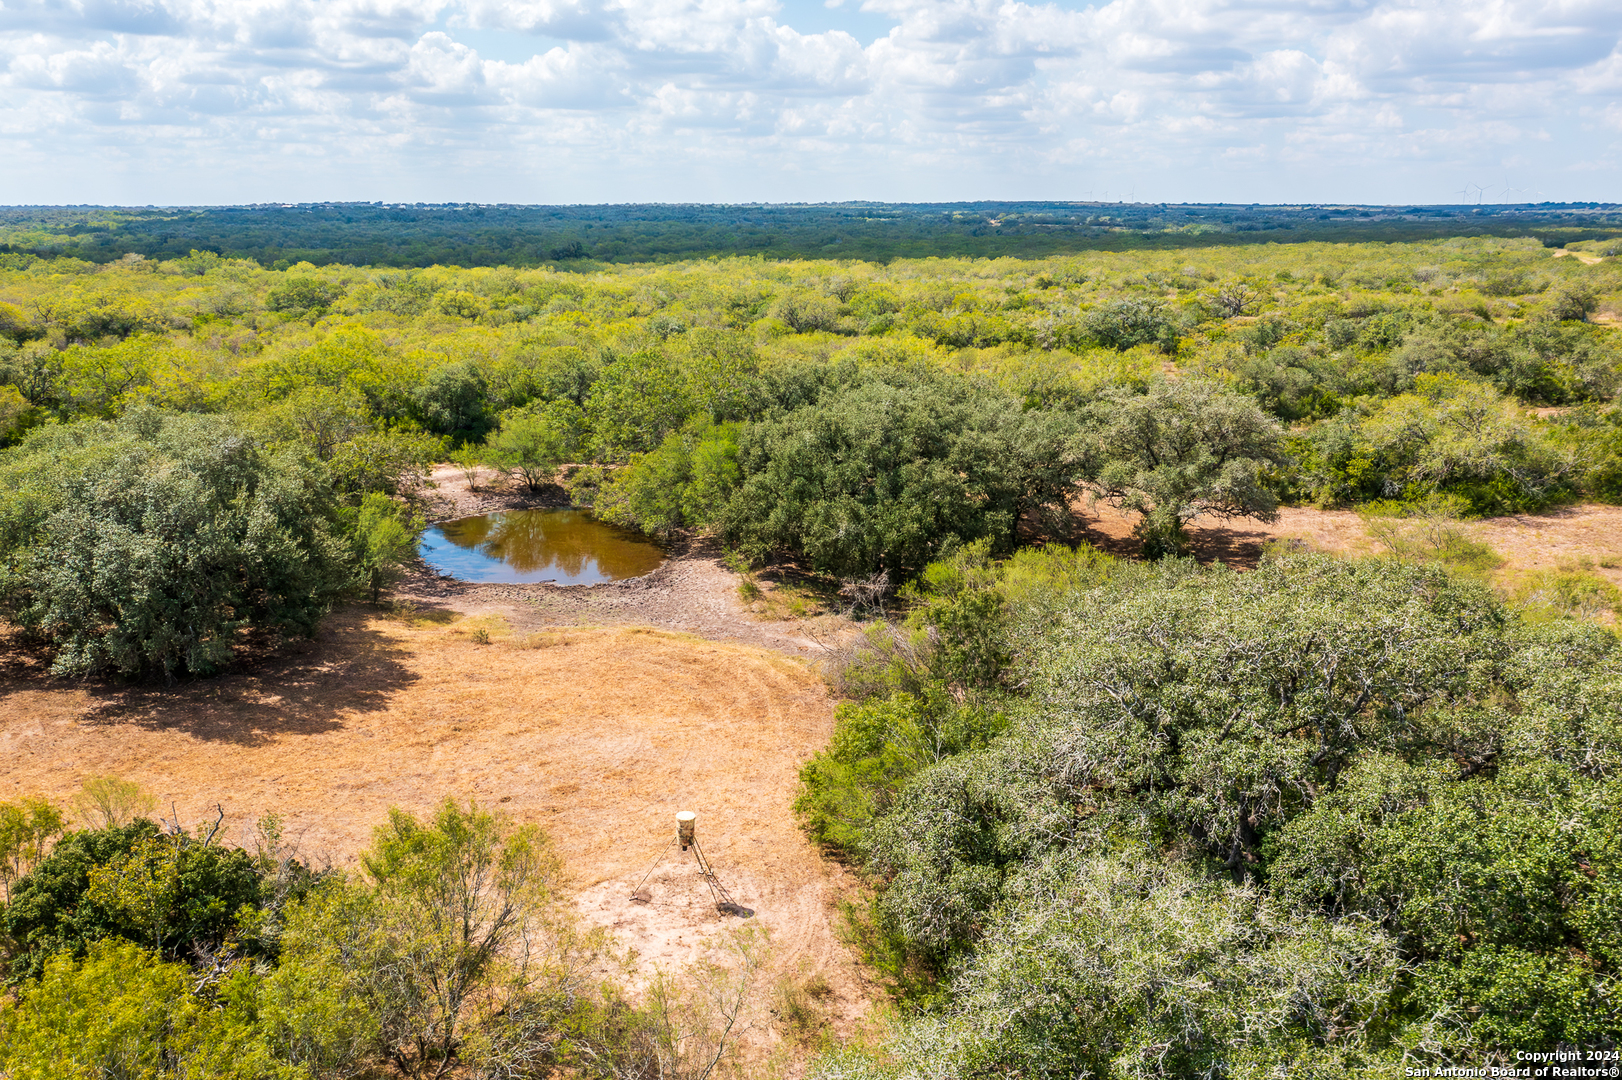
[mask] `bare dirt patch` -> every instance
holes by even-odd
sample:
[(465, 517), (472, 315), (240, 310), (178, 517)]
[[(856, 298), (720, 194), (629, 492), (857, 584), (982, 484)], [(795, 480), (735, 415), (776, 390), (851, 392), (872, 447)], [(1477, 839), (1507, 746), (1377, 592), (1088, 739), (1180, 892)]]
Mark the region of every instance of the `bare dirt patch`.
[(499, 615), (517, 629), (530, 630), (589, 625), (648, 625), (714, 640), (747, 643), (806, 658), (821, 656), (828, 641), (852, 632), (854, 625), (839, 615), (775, 621), (758, 619), (741, 600), (737, 590), (742, 578), (725, 565), (719, 544), (708, 540), (680, 541), (673, 547), (665, 563), (651, 573), (636, 578), (590, 586), (561, 586), (546, 584), (486, 584), (465, 582), (439, 575), (421, 564), (393, 591), (398, 601), (475, 616)]
[[(63, 803), (91, 774), (112, 773), (137, 781), (188, 824), (223, 803), (243, 840), (257, 815), (277, 811), (306, 854), (348, 864), (392, 805), (423, 814), (448, 795), (474, 800), (543, 827), (555, 840), (577, 885), (581, 912), (649, 961), (675, 967), (696, 955), (705, 936), (725, 926), (691, 860), (666, 849), (678, 809), (697, 811), (701, 838), (724, 886), (773, 933), (776, 971), (816, 973), (834, 988), (830, 1016), (842, 1024), (861, 1015), (872, 995), (836, 934), (835, 902), (850, 883), (804, 839), (790, 811), (798, 767), (831, 733), (831, 700), (809, 664), (749, 645), (722, 643), (641, 627), (516, 631), (492, 616), (401, 621), (362, 607), (336, 613), (315, 642), (296, 644), (223, 677), (165, 689), (47, 681), (20, 662), (0, 669), (0, 799), (41, 792)], [(646, 904), (628, 899), (651, 864)]]
[(1585, 265), (1594, 265), (1603, 262), (1603, 257), (1585, 252), (1568, 250), (1563, 248), (1554, 250), (1553, 258), (1573, 257)]
[[(1465, 523), (1462, 528), (1474, 539), (1488, 544), (1506, 560), (1502, 572), (1507, 575), (1551, 569), (1580, 560), (1593, 560), (1595, 571), (1622, 588), (1622, 566), (1605, 567), (1600, 563), (1622, 558), (1622, 507), (1593, 504), (1557, 508), (1541, 514), (1507, 516)], [(1376, 554), (1378, 550), (1356, 511), (1281, 508), (1278, 520), (1270, 524), (1243, 519), (1228, 522), (1197, 521), (1190, 529), (1195, 556), (1205, 563), (1220, 560), (1235, 567), (1252, 568), (1271, 542), (1298, 540), (1311, 549), (1344, 554)], [(1139, 546), (1130, 533), (1136, 520), (1102, 505), (1086, 509), (1086, 539), (1111, 553), (1136, 556)]]
[[(1539, 515), (1518, 515), (1488, 519), (1468, 525), (1475, 538), (1489, 544), (1506, 559), (1506, 570), (1534, 571), (1558, 568), (1585, 560), (1593, 560), (1592, 570), (1622, 588), (1622, 507), (1592, 504), (1555, 509)], [(1617, 563), (1609, 568), (1604, 562)]]
[(419, 492), (430, 521), (443, 521), (509, 509), (523, 509), (569, 506), (568, 493), (559, 484), (548, 484), (533, 492), (507, 475), (489, 467), (479, 467), (473, 471), (479, 482), (476, 488), (470, 485), (466, 473), (458, 466), (442, 462), (432, 467), (427, 487)]
[[(1278, 520), (1269, 524), (1243, 518), (1225, 522), (1208, 519), (1197, 520), (1188, 529), (1195, 557), (1205, 563), (1220, 561), (1237, 568), (1255, 567), (1268, 544), (1283, 540), (1300, 540), (1312, 549), (1340, 553), (1351, 553), (1364, 550), (1369, 542), (1361, 518), (1353, 511), (1325, 511), (1308, 508), (1281, 508)], [(1137, 558), (1141, 546), (1131, 533), (1138, 518), (1102, 504), (1084, 509), (1084, 539), (1109, 553)]]

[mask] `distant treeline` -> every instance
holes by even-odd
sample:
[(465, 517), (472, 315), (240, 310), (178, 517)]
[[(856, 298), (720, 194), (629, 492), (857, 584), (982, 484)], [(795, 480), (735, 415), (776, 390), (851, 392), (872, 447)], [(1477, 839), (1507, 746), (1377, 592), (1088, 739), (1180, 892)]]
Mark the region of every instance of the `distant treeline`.
[(1093, 250), (1196, 247), (1273, 240), (1280, 242), (1399, 242), (1460, 236), (1535, 237), (1549, 245), (1622, 236), (1622, 204), (1583, 203), (1494, 206), (1249, 205), (1079, 202), (859, 203), (827, 204), (521, 206), (517, 205), (341, 203), (220, 207), (0, 207), (0, 252), (106, 263), (132, 253), (155, 259), (181, 258), (198, 249), (281, 269), (299, 262), (396, 267), (627, 263), (757, 254), (768, 258), (889, 260), (925, 257), (1041, 257)]

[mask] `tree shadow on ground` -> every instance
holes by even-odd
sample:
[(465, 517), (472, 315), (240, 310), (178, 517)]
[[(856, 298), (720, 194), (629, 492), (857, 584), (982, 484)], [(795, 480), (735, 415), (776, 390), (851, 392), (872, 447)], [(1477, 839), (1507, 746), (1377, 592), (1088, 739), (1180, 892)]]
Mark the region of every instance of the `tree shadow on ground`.
[(385, 710), (396, 693), (419, 679), (406, 663), (407, 651), (368, 624), (372, 610), (358, 606), (337, 611), (327, 619), (315, 640), (294, 640), (239, 661), (231, 670), (214, 677), (194, 679), (174, 685), (122, 684), (107, 680), (87, 680), (79, 685), (91, 702), (82, 723), (97, 725), (134, 725), (151, 730), (171, 731), (210, 741), (246, 746), (265, 744), (284, 734), (320, 734), (343, 728), (348, 717)]
[(1248, 520), (1239, 519), (1228, 523), (1214, 522), (1197, 524), (1189, 529), (1193, 555), (1202, 565), (1219, 561), (1233, 568), (1252, 569), (1258, 565), (1269, 544), (1280, 540)]
[[(1208, 565), (1219, 561), (1233, 568), (1252, 569), (1258, 565), (1268, 545), (1279, 539), (1259, 523), (1243, 518), (1227, 522), (1214, 519), (1196, 520), (1187, 527), (1191, 555), (1200, 563)], [(1136, 521), (1135, 517), (1101, 505), (1078, 513), (1077, 538), (1110, 555), (1135, 560), (1142, 557), (1142, 544), (1132, 531)]]

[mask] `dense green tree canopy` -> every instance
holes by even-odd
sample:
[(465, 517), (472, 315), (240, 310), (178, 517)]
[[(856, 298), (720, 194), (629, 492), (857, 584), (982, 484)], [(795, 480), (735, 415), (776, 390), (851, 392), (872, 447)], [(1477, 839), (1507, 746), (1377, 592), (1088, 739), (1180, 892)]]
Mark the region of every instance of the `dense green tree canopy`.
[(1016, 719), (1005, 733), (934, 756), (917, 754), (919, 724), (952, 728), (909, 695), (842, 714), (832, 746), (806, 767), (802, 807), (822, 836), (860, 855), (882, 885), (874, 924), (895, 950), (946, 972), (943, 1009), (915, 1024), (889, 1051), (892, 1068), (832, 1058), (822, 1076), (1151, 1075), (1150, 1061), (1176, 1060), (1175, 1074), (1225, 1067), (1389, 1071), (1406, 1051), (1433, 1061), (1499, 1060), (1529, 1046), (1605, 1046), (1618, 1028), (1618, 903), (1622, 898), (1622, 647), (1609, 631), (1574, 624), (1526, 625), (1480, 588), (1429, 568), (1294, 555), (1243, 574), (1169, 563), (1079, 579), (1057, 604), (1022, 599), (1013, 574), (980, 585), (1006, 604)]
[(352, 203), (178, 208), (12, 207), (0, 213), (0, 248), (108, 262), (132, 252), (181, 264), (188, 275), (207, 271), (215, 252), (285, 266), (300, 261), (405, 266), (456, 264), (464, 266), (526, 265), (581, 260), (654, 261), (759, 252), (771, 258), (850, 258), (1039, 256), (1098, 249), (1203, 247), (1213, 243), (1406, 241), (1459, 235), (1546, 236), (1551, 243), (1591, 236), (1615, 238), (1622, 224), (1614, 208), (1592, 204), (1520, 206), (1343, 207), (995, 202), (932, 204), (697, 205), (687, 204), (540, 206)]
[(40, 975), (53, 955), (84, 956), (89, 942), (116, 936), (169, 956), (190, 959), (196, 947), (218, 948), (237, 932), (241, 908), (261, 902), (261, 879), (252, 859), (241, 849), (208, 844), (184, 834), (165, 835), (150, 820), (140, 819), (126, 826), (70, 832), (14, 886), (0, 922), (19, 954), (12, 964), (12, 979)]
[(1107, 391), (1085, 412), (1089, 421), (1081, 474), (1096, 497), (1141, 516), (1137, 531), (1150, 555), (1173, 553), (1183, 548), (1186, 524), (1203, 516), (1272, 519), (1278, 502), (1268, 475), (1285, 461), (1280, 426), (1252, 400), (1208, 379), (1154, 380), (1143, 395), (1126, 388)]
[(267, 450), (228, 423), (212, 418), (141, 413), (116, 424), (84, 423), (40, 430), (4, 461), (0, 477), (0, 599), (12, 619), (56, 646), (55, 670), (65, 673), (115, 672), (131, 676), (209, 673), (229, 661), (237, 632), (246, 628), (308, 635), (351, 577), (344, 545), (332, 524), (333, 497), (324, 477), (296, 457)]
[[(450, 1075), (538, 1077), (562, 1071), (594, 1077), (694, 1075), (714, 1062), (684, 1043), (698, 1034), (687, 1002), (639, 1009), (598, 978), (614, 963), (602, 934), (578, 927), (558, 893), (561, 866), (544, 834), (477, 808), (446, 801), (425, 821), (394, 809), (362, 861), (365, 872), (315, 871), (289, 854), (274, 816), (258, 823), (254, 853), (218, 842), (225, 833), (210, 826), (191, 836), (141, 819), (127, 826), (70, 832), (22, 879), (0, 914), (9, 997), (0, 1013), (0, 1074), (38, 1080), (102, 1080), (109, 1076), (177, 1080), (198, 1076), (282, 1080), (391, 1075), (425, 1079)], [(668, 980), (659, 984), (668, 996), (685, 990)], [(676, 1008), (685, 1024), (673, 1030)]]
[(237, 1000), (212, 1001), (192, 991), (197, 976), (187, 964), (163, 961), (131, 942), (112, 937), (92, 944), (82, 963), (66, 952), (53, 956), (21, 1005), (0, 1014), (0, 1067), (19, 1080), (100, 1080), (105, 1077), (138, 1077), (168, 1080), (202, 1075), (230, 1080), (308, 1080), (310, 1073), (276, 1056), (256, 1024), (250, 1003)]
[(1024, 411), (1016, 400), (967, 381), (903, 371), (876, 374), (858, 383), (826, 392), (815, 402), (746, 429), (739, 442), (740, 484), (725, 513), (727, 534), (743, 545), (803, 553), (815, 568), (844, 576), (884, 568), (896, 576), (909, 576), (935, 556), (963, 543), (989, 537), (1000, 551), (1010, 549), (1023, 516), (1050, 508), (1064, 511), (1074, 469), (1073, 424), (1062, 414)]

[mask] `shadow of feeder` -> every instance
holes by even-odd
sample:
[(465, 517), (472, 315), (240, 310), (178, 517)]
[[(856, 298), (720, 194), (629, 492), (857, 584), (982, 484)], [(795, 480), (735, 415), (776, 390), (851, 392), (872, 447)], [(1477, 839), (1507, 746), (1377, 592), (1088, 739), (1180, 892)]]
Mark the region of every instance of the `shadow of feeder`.
[[(677, 835), (673, 843), (679, 845), (683, 853), (692, 850), (701, 875), (710, 891), (718, 913), (748, 919), (755, 914), (754, 910), (738, 904), (731, 896), (718, 878), (711, 864), (703, 852), (696, 835), (696, 813), (683, 810), (676, 815)], [(643, 887), (669, 848), (668, 844), (651, 866), (629, 898), (630, 902), (651, 903), (651, 893)]]

